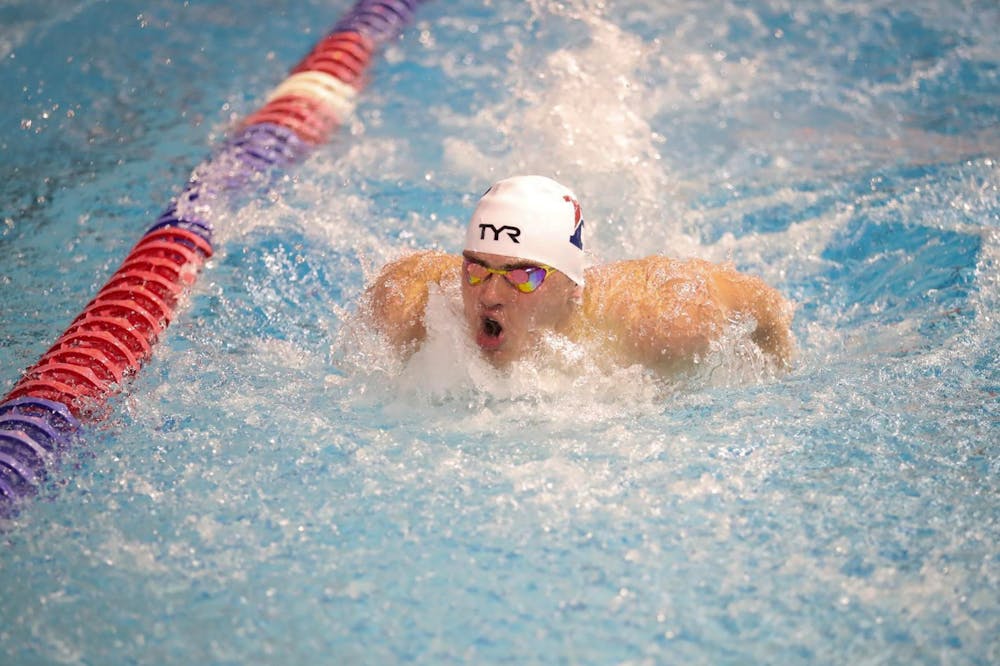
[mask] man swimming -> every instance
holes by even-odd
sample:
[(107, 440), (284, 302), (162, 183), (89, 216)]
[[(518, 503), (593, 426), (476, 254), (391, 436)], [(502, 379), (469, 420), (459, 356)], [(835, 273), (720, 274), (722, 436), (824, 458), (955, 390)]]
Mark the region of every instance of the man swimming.
[(689, 366), (736, 320), (753, 318), (751, 340), (781, 368), (788, 368), (794, 347), (789, 328), (793, 308), (781, 295), (758, 278), (699, 259), (674, 260), (660, 255), (616, 262), (584, 270), (583, 221), (580, 205), (571, 190), (543, 176), (517, 176), (497, 182), (482, 196), (468, 224), (461, 257), (433, 251), (414, 253), (386, 265), (366, 291), (364, 302), (374, 324), (393, 346), (405, 353), (414, 351), (426, 337), (425, 316), (431, 285), (446, 286), (460, 280), (463, 309), (469, 336), (484, 356), (498, 368), (536, 352), (544, 335), (559, 335), (597, 351), (616, 363), (641, 363), (665, 373)]

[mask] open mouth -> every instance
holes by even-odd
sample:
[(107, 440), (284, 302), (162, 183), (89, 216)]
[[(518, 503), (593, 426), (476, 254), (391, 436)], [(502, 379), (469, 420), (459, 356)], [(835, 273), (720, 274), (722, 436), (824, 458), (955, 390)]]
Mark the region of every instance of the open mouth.
[(495, 338), (499, 337), (503, 329), (502, 325), (495, 320), (487, 317), (483, 322), (483, 328), (484, 332), (488, 337)]
[(483, 317), (481, 321), (481, 325), (477, 335), (476, 340), (480, 348), (485, 351), (494, 351), (500, 348), (504, 340), (504, 326), (498, 321), (489, 317)]

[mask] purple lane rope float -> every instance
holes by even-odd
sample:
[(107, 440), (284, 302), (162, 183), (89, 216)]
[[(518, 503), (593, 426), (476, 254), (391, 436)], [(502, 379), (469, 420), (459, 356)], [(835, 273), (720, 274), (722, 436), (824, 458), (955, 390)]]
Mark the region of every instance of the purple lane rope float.
[(247, 190), (276, 169), (292, 165), (329, 138), (351, 115), (374, 53), (410, 23), (421, 0), (359, 0), (269, 94), (263, 106), (246, 117), (210, 158), (197, 167), (183, 190), (139, 240), (113, 275), (36, 364), (28, 369), (0, 403), (0, 516), (12, 514), (19, 503), (34, 495), (87, 420), (136, 373), (152, 353), (153, 345), (175, 315), (175, 310), (213, 250), (213, 209), (224, 197)]

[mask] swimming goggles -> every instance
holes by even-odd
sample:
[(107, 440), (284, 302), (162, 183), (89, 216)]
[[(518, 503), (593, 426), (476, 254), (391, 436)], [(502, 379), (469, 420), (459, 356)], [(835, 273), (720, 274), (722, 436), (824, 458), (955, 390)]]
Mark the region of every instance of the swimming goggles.
[(512, 286), (522, 293), (533, 293), (555, 269), (551, 267), (542, 265), (536, 266), (523, 266), (510, 269), (498, 269), (489, 267), (477, 262), (472, 261), (467, 258), (463, 258), (463, 270), (469, 285), (474, 286), (481, 284), (495, 274), (503, 276)]

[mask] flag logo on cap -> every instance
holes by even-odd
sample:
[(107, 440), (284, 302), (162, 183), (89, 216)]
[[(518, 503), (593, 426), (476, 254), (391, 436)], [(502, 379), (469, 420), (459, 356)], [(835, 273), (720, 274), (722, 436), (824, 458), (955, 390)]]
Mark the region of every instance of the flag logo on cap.
[(573, 204), (574, 208), (574, 232), (569, 238), (569, 242), (581, 250), (583, 250), (582, 232), (584, 223), (582, 216), (581, 207), (576, 199), (568, 195), (564, 195), (563, 199)]

